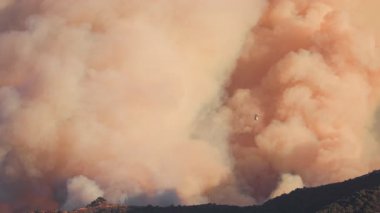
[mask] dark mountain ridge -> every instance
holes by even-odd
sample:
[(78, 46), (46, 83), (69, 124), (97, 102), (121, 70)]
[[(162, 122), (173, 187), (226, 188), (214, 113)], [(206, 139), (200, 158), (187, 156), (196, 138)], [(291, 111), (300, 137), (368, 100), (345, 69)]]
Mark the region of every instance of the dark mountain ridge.
[[(70, 212), (102, 212), (106, 213), (111, 212), (118, 212), (139, 213), (146, 212), (157, 213), (172, 212), (191, 213), (195, 212), (199, 213), (206, 212), (230, 212), (271, 213), (279, 212), (283, 213), (308, 212), (318, 212), (322, 213), (333, 212), (380, 212), (380, 169), (363, 176), (341, 182), (315, 187), (297, 189), (288, 194), (285, 194), (270, 200), (259, 206), (249, 206), (243, 207), (223, 205), (209, 204), (189, 206), (170, 206), (164, 207), (150, 206), (128, 206), (108, 204), (104, 198), (99, 198), (84, 208), (78, 209)], [(36, 212), (66, 212), (56, 210), (54, 211), (33, 211)]]
[[(356, 197), (360, 193), (365, 196), (364, 192), (376, 191), (379, 192), (380, 182), (380, 170), (376, 170), (366, 175), (344, 181), (345, 182), (334, 183), (317, 187), (297, 189), (288, 194), (282, 195), (266, 202), (262, 206), (266, 211), (275, 212), (315, 212), (324, 208), (325, 207), (341, 200), (347, 199), (350, 197)], [(380, 197), (374, 200), (376, 201), (378, 206), (380, 206)]]

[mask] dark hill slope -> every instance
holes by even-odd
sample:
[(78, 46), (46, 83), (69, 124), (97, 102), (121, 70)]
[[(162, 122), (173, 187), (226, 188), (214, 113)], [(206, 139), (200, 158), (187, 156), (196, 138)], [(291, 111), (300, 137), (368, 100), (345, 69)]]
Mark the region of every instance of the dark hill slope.
[[(281, 212), (285, 213), (287, 212), (291, 213), (296, 212), (315, 212), (324, 208), (329, 205), (342, 200), (352, 200), (359, 199), (358, 196), (361, 196), (360, 200), (367, 200), (370, 202), (372, 196), (379, 193), (380, 179), (380, 171), (376, 171), (357, 178), (348, 180), (343, 182), (330, 184), (312, 188), (297, 189), (289, 194), (280, 196), (266, 202), (262, 207), (266, 212)], [(340, 204), (344, 206), (344, 203)]]
[(377, 187), (373, 189), (367, 189), (357, 192), (353, 195), (341, 199), (324, 207), (320, 210), (319, 209), (318, 213), (340, 212), (344, 212), (348, 213), (353, 212), (380, 212), (380, 186)]
[[(260, 206), (252, 206), (242, 207), (221, 205), (209, 204), (193, 206), (170, 206), (166, 207), (144, 206), (140, 207), (136, 206), (127, 206), (108, 204), (104, 199), (99, 198), (84, 208), (72, 211), (73, 212), (80, 212), (87, 213), (91, 212), (114, 213), (118, 212), (139, 213), (165, 213), (169, 212), (188, 213), (211, 213), (215, 212), (222, 213), (232, 212), (237, 213), (259, 213), (264, 212), (269, 213), (282, 212), (280, 213), (313, 212), (323, 213), (344, 212), (380, 212), (380, 170), (357, 178), (338, 183), (335, 183), (317, 187), (298, 189), (288, 194), (283, 195), (268, 201)], [(34, 211), (37, 212), (60, 212), (58, 211)]]

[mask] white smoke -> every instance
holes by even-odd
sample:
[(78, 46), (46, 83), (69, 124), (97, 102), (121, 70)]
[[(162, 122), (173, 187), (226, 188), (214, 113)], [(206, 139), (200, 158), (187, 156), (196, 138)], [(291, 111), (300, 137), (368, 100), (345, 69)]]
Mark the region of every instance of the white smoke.
[(91, 180), (84, 176), (77, 176), (70, 179), (68, 180), (67, 187), (68, 192), (67, 197), (67, 199), (63, 206), (64, 209), (72, 210), (86, 205), (97, 198), (103, 196), (104, 194), (103, 192), (95, 182)]

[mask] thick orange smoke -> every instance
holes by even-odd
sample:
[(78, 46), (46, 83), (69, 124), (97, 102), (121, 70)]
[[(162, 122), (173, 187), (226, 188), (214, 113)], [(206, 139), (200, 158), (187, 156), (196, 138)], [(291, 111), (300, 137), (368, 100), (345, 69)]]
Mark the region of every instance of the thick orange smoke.
[(0, 76), (0, 92), (1, 185), (1, 202), (17, 209), (30, 208), (74, 208), (87, 203), (101, 195), (114, 202), (136, 203), (145, 201), (159, 203), (180, 202), (185, 204), (207, 202), (204, 192), (216, 186), (231, 174), (231, 165), (227, 151), (227, 117), (214, 116), (223, 86), (234, 66), (247, 35), (257, 21), (265, 5), (264, 1), (240, 1), (218, 0), (180, 1), (162, 0), (158, 1), (82, 0), (22, 0), (6, 1), (2, 0), (0, 16)]
[[(377, 34), (372, 34), (351, 24), (352, 6), (348, 1), (265, 0), (213, 0), (179, 1), (163, 0), (154, 1), (134, 0), (0, 0), (0, 209), (12, 211), (36, 208), (55, 208), (72, 209), (86, 204), (98, 196), (103, 196), (112, 201), (130, 204), (193, 204), (209, 202), (240, 204), (254, 204), (298, 187), (316, 185), (346, 179), (380, 167), (379, 146), (375, 136), (377, 121), (375, 117), (379, 99), (379, 78), (380, 67)], [(254, 119), (254, 114), (259, 114), (259, 120)]]
[[(380, 91), (380, 50), (378, 46), (379, 38), (362, 29), (356, 28), (350, 23), (352, 5), (345, 1), (273, 0), (258, 25), (254, 27), (237, 66), (230, 80), (227, 103), (232, 122), (231, 143), (231, 150), (235, 160), (236, 177), (247, 193), (259, 200), (266, 200), (276, 187), (285, 188), (283, 183), (277, 183), (282, 174), (289, 173), (301, 177), (302, 185), (312, 186), (342, 180), (359, 175), (380, 167), (379, 144), (370, 132), (374, 122), (374, 114), (378, 106)], [(253, 120), (254, 113), (259, 113), (263, 119), (257, 121)]]

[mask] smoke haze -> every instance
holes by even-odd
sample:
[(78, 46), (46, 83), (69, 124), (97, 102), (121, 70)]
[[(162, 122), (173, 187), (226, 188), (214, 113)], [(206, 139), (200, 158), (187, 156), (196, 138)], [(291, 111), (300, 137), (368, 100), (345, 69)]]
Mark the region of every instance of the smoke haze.
[(347, 179), (380, 167), (380, 150), (377, 133), (378, 123), (377, 115), (380, 89), (379, 34), (363, 23), (372, 17), (361, 16), (361, 9), (355, 10), (357, 2), (320, 0), (237, 0), (156, 1), (114, 0), (0, 0), (0, 208), (3, 212), (37, 208), (55, 208), (72, 209), (83, 205), (100, 195), (111, 201), (130, 204), (196, 204), (209, 202), (245, 205), (259, 203), (302, 186), (313, 186)]

